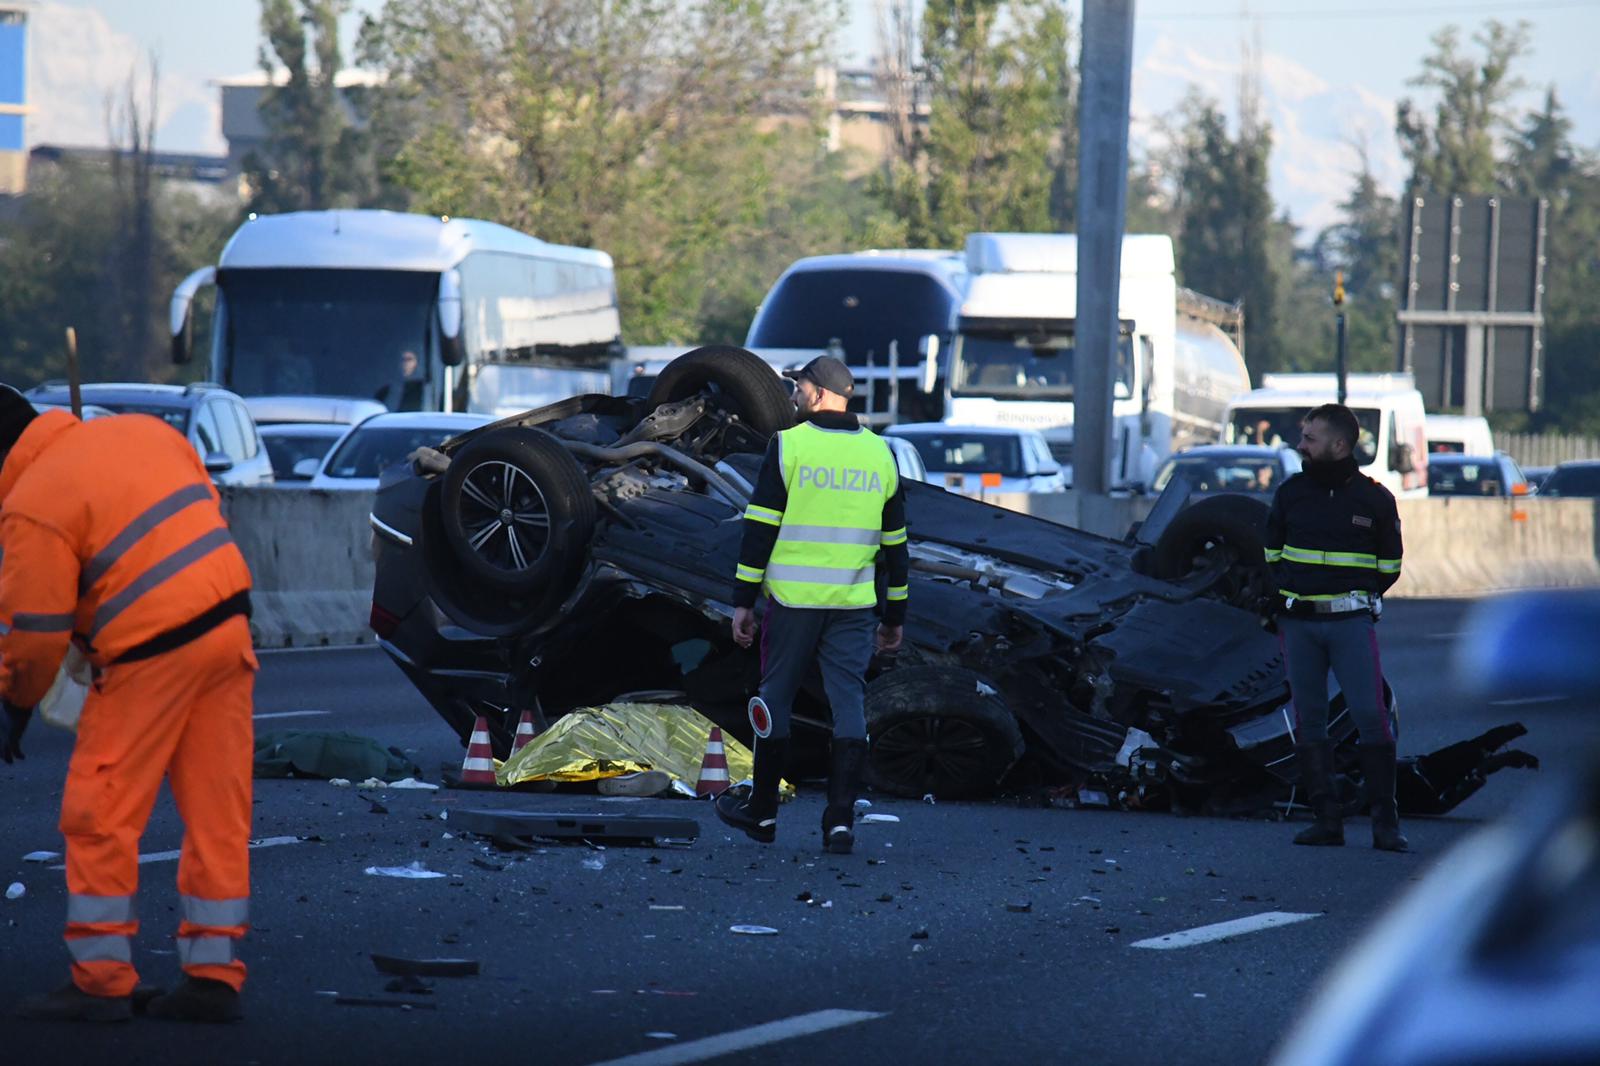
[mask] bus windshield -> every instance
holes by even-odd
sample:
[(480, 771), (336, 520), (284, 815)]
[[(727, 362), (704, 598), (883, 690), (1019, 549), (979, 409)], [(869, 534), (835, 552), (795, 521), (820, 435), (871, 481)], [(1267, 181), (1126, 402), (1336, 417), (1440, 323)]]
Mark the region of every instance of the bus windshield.
[[(1261, 407), (1235, 408), (1225, 437), (1229, 443), (1297, 447), (1300, 439), (1300, 424), (1311, 409), (1310, 405), (1291, 407)], [(1375, 408), (1352, 408), (1361, 429), (1355, 452), (1359, 466), (1369, 465), (1377, 459), (1377, 443), (1380, 426), (1380, 412)]]
[(378, 399), (393, 410), (421, 408), (430, 364), (430, 318), (437, 292), (438, 276), (427, 272), (330, 269), (246, 269), (219, 272), (218, 282), (225, 319), (219, 382), (242, 396), (281, 395), (327, 395)]
[(747, 343), (756, 347), (822, 349), (837, 341), (850, 365), (887, 365), (889, 343), (895, 340), (898, 359), (903, 366), (917, 363), (921, 338), (927, 334), (947, 335), (955, 297), (934, 278), (922, 273), (882, 270), (819, 270), (790, 273), (771, 293)]
[[(954, 395), (1036, 399), (1070, 398), (1073, 394), (1075, 346), (1073, 329), (1057, 327), (986, 329), (968, 322), (964, 323), (956, 345), (953, 390)], [(1132, 396), (1132, 336), (1125, 331), (1120, 335), (1113, 385), (1117, 399)]]

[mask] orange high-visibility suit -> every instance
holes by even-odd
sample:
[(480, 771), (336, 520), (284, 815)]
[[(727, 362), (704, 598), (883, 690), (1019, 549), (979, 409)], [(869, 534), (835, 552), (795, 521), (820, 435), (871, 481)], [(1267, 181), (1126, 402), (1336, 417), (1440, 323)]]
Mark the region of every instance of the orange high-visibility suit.
[(241, 987), (246, 970), (233, 951), (248, 922), (254, 660), (248, 628), (249, 571), (228, 530), (207, 473), (187, 440), (155, 417), (128, 414), (82, 422), (63, 412), (46, 412), (28, 424), (0, 469), (0, 692), (13, 705), (33, 706), (45, 695), (72, 639), (86, 651), (97, 675), (83, 709), (65, 787), (59, 828), (65, 836), (69, 900), (65, 935), (77, 988), (96, 996), (127, 996), (138, 981), (132, 961), (139, 841), (165, 776), (186, 827), (177, 875), (182, 907), (176, 948), (185, 973)]

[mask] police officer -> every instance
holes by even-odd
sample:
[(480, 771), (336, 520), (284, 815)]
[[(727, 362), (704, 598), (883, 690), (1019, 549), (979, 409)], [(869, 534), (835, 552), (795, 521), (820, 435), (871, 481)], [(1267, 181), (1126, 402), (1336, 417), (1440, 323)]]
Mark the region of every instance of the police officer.
[[(837, 359), (821, 355), (793, 374), (801, 423), (776, 435), (769, 446), (747, 509), (734, 600), (733, 637), (748, 648), (757, 636), (756, 598), (764, 590), (768, 600), (761, 632), (760, 694), (749, 702), (755, 738), (753, 786), (729, 790), (716, 801), (718, 817), (761, 843), (775, 840), (778, 789), (789, 742), (791, 707), (812, 661), (818, 662), (832, 715), (834, 735), (827, 801), (822, 822), (824, 847), (833, 854), (849, 854), (853, 845), (853, 808), (867, 746), (864, 713), (865, 676), (873, 651), (892, 652), (900, 647), (907, 602), (909, 564), (904, 503), (893, 457), (885, 442), (845, 409), (854, 385), (850, 369)], [(887, 564), (888, 582), (881, 623), (877, 622), (876, 561), (881, 551)]]
[(1400, 831), (1395, 796), (1396, 770), (1395, 730), (1383, 699), (1383, 678), (1374, 624), (1381, 612), (1381, 595), (1399, 579), (1402, 553), (1401, 527), (1393, 495), (1359, 471), (1354, 452), (1360, 425), (1345, 405), (1326, 404), (1311, 410), (1304, 419), (1299, 449), (1304, 469), (1279, 487), (1269, 513), (1265, 549), (1281, 597), (1276, 614), (1300, 741), (1297, 748), (1302, 782), (1317, 821), (1293, 839), (1303, 845), (1343, 845), (1342, 815), (1333, 779), (1333, 746), (1328, 734), (1328, 671), (1332, 668), (1358, 730), (1360, 759), (1375, 848), (1405, 852), (1408, 843)]

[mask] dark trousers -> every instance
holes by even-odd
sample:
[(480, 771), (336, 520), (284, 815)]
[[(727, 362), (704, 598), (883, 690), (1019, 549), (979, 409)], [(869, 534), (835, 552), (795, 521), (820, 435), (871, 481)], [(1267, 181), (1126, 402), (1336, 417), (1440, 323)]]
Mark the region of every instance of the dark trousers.
[(1324, 621), (1313, 617), (1280, 616), (1278, 625), (1299, 739), (1309, 743), (1328, 738), (1329, 710), (1328, 676), (1331, 668), (1364, 744), (1395, 744), (1397, 727), (1387, 712), (1382, 694), (1383, 676), (1374, 622), (1364, 614)]
[(871, 609), (810, 609), (786, 607), (769, 598), (761, 631), (762, 697), (772, 718), (772, 739), (785, 739), (790, 735), (792, 706), (813, 660), (820, 666), (824, 689), (831, 708), (835, 738), (860, 740), (866, 736), (864, 713), (865, 675), (873, 652), (877, 618)]

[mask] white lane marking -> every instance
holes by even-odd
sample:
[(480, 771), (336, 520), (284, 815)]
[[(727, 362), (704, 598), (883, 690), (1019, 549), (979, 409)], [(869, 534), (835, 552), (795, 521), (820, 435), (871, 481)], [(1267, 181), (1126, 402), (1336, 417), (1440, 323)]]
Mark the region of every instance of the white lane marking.
[(1159, 950), (1183, 948), (1321, 917), (1319, 913), (1265, 912), (1253, 916), (1194, 928), (1134, 942), (1133, 947)]
[(330, 716), (331, 712), (324, 710), (300, 710), (292, 711), (263, 713), (253, 715), (253, 720), (262, 720), (301, 717), (322, 716)]
[(1488, 701), (1491, 706), (1520, 706), (1561, 702), (1570, 698), (1564, 694), (1554, 694), (1545, 696)]
[(741, 1051), (885, 1017), (884, 1013), (833, 1009), (814, 1012), (668, 1047), (660, 1048), (598, 1063), (593, 1066), (677, 1066), (704, 1061)]
[[(294, 836), (278, 836), (252, 840), (249, 845), (250, 850), (301, 843), (301, 838)], [(180, 858), (181, 850), (171, 850), (140, 855), (138, 861), (140, 865), (157, 862), (174, 861)], [(64, 863), (49, 867), (53, 870), (65, 870)]]

